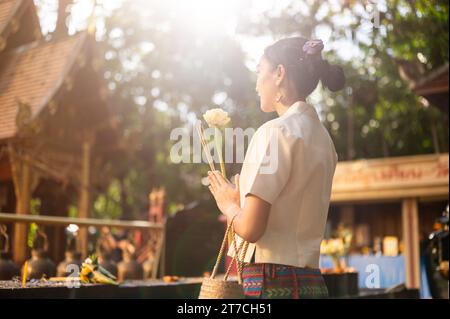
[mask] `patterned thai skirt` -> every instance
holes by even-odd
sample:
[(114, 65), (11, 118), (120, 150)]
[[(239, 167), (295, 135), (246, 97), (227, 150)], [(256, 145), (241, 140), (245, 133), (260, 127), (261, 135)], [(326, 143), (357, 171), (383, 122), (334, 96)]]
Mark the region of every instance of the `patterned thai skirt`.
[(242, 275), (245, 298), (250, 299), (293, 299), (316, 298), (328, 298), (328, 291), (326, 285), (319, 269), (307, 268), (300, 268), (291, 266), (266, 263), (251, 263), (244, 266)]

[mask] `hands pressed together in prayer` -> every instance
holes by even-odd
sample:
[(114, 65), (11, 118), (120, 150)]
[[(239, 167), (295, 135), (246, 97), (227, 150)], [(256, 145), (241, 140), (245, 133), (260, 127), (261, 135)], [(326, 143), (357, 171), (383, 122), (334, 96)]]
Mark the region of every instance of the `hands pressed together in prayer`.
[(240, 174), (235, 175), (235, 183), (233, 184), (223, 177), (219, 171), (208, 171), (208, 179), (210, 183), (209, 189), (216, 201), (218, 207), (220, 211), (230, 219), (239, 211), (240, 205), (239, 175)]
[(219, 209), (227, 218), (228, 222), (233, 220), (233, 226), (236, 233), (250, 243), (255, 243), (264, 234), (267, 224), (271, 204), (252, 194), (246, 194), (245, 203), (241, 209), (240, 200), (239, 175), (235, 175), (235, 184), (233, 184), (223, 177), (219, 171), (208, 171), (208, 179), (210, 183), (209, 189), (213, 195)]

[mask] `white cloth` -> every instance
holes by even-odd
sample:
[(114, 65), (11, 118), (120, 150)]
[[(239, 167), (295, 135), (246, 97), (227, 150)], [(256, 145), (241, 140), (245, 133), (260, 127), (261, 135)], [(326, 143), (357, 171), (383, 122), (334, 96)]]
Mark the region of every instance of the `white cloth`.
[[(319, 268), (320, 244), (324, 234), (330, 201), (332, 181), (338, 158), (332, 139), (321, 122), (313, 106), (298, 100), (283, 115), (262, 125), (255, 133), (251, 140), (247, 150), (240, 174), (240, 192), (241, 208), (244, 204), (246, 194), (253, 194), (270, 203), (271, 207), (266, 231), (254, 245), (250, 243), (244, 260), (249, 263), (255, 251), (255, 263), (272, 263), (303, 267)], [(234, 256), (232, 246), (228, 252), (228, 256)], [(238, 236), (238, 246), (242, 239)]]

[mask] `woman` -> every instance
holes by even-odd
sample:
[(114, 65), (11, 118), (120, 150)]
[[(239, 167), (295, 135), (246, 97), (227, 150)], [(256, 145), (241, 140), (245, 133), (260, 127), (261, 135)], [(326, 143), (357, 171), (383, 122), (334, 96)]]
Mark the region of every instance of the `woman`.
[(332, 181), (337, 161), (337, 155), (332, 141), (313, 107), (304, 101), (314, 91), (319, 81), (332, 92), (344, 88), (345, 79), (342, 69), (323, 60), (321, 54), (324, 45), (321, 40), (309, 41), (301, 36), (281, 40), (266, 48), (258, 66), (258, 75), (256, 90), (260, 97), (260, 104), (263, 112), (277, 112), (278, 117), (262, 125), (253, 136), (247, 151), (240, 175), (235, 178), (235, 186), (224, 179), (218, 171), (208, 172), (209, 188), (220, 210), (233, 225), (236, 233), (239, 237), (251, 243), (244, 258), (243, 279), (244, 293), (247, 298), (316, 298), (327, 297), (328, 292), (319, 269), (320, 244), (323, 237), (328, 212)]

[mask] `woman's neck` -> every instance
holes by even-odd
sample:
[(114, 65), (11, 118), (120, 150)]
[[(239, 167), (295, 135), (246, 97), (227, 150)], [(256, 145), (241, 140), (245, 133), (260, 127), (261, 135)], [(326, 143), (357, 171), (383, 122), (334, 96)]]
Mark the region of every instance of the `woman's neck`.
[(299, 101), (303, 101), (304, 103), (304, 99), (300, 98), (297, 99), (288, 101), (285, 101), (276, 103), (274, 107), (279, 117), (283, 115), (289, 108), (292, 105), (296, 102)]
[(288, 106), (280, 103), (276, 103), (274, 108), (280, 118), (289, 108), (289, 106)]

